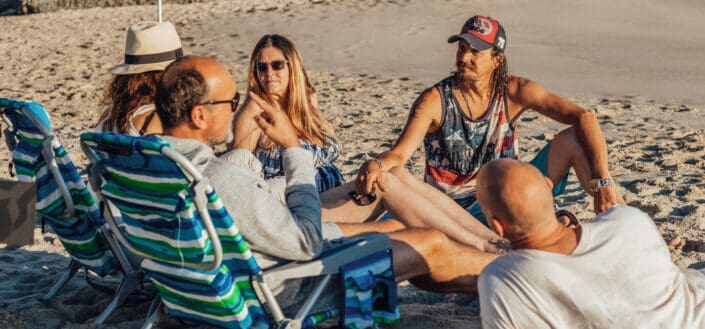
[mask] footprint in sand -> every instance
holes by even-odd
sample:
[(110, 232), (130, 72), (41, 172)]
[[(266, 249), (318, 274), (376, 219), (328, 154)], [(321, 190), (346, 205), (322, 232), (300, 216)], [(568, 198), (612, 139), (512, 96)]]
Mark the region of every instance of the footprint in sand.
[(645, 212), (650, 216), (655, 219), (655, 215), (661, 211), (661, 207), (657, 206), (659, 205), (645, 203), (639, 200), (637, 200), (627, 205), (640, 209)]
[(690, 205), (685, 205), (685, 206), (673, 208), (671, 215), (674, 216), (686, 217), (697, 213), (699, 209), (699, 207), (698, 206)]

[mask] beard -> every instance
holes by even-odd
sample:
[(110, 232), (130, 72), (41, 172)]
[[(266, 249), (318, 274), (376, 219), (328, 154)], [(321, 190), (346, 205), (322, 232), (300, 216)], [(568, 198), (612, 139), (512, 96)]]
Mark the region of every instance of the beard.
[(208, 145), (212, 147), (218, 145), (225, 143), (230, 143), (234, 140), (234, 136), (232, 126), (227, 129), (227, 131), (223, 137), (223, 135), (219, 136), (208, 136), (207, 139)]
[(473, 69), (468, 63), (462, 62), (457, 62), (456, 65), (457, 70), (453, 73), (456, 84), (466, 88), (469, 88), (476, 83), (476, 79), (471, 76), (465, 72), (464, 68)]

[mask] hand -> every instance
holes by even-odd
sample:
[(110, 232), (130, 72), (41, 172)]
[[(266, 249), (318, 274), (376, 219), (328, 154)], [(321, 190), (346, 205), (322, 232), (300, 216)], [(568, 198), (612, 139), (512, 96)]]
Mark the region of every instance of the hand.
[(624, 205), (626, 204), (624, 200), (620, 194), (619, 194), (615, 185), (610, 185), (599, 189), (593, 193), (594, 203), (594, 210), (596, 214), (600, 214), (615, 205)]
[(373, 160), (369, 160), (363, 164), (358, 172), (355, 182), (355, 188), (356, 192), (360, 195), (364, 195), (374, 191), (376, 186), (381, 183), (383, 189), (385, 185), (383, 181), (382, 175), (382, 171), (378, 164)]
[(248, 96), (262, 111), (254, 117), (255, 121), (265, 135), (269, 137), (273, 142), (285, 148), (292, 147), (300, 147), (301, 145), (295, 129), (286, 113), (268, 103), (252, 92), (249, 92)]

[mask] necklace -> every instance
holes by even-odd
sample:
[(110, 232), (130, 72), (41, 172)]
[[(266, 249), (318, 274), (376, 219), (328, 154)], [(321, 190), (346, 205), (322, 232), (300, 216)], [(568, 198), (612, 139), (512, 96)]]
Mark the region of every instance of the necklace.
[(471, 107), (470, 106), (467, 98), (465, 92), (464, 92), (462, 87), (459, 87), (460, 92), (463, 99), (467, 108), (469, 116), (472, 121), (474, 121), (474, 119)]

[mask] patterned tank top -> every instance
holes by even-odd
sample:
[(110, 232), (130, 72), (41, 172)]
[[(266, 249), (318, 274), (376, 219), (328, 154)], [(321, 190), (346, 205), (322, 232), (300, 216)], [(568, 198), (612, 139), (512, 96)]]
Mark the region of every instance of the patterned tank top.
[[(300, 138), (301, 146), (313, 154), (313, 164), (317, 171), (316, 181), (319, 192), (321, 192), (341, 185), (345, 183), (344, 179), (339, 169), (332, 163), (339, 157), (339, 147), (335, 140), (326, 135), (326, 145), (322, 147), (304, 140)], [(256, 148), (254, 152), (255, 157), (259, 159), (262, 164), (264, 177), (268, 179), (271, 178), (284, 175), (281, 150), (277, 145), (269, 149)]]
[(454, 199), (461, 199), (473, 196), (476, 189), (476, 175), (482, 165), (496, 159), (503, 158), (518, 158), (518, 132), (509, 122), (510, 117), (508, 110), (506, 95), (500, 95), (492, 99), (484, 116), (476, 121), (472, 121), (463, 113), (458, 101), (452, 93), (453, 76), (440, 81), (436, 86), (441, 94), (442, 117), (441, 125), (437, 131), (426, 135), (424, 139), (424, 145), (426, 158), (425, 181), (442, 191)]

